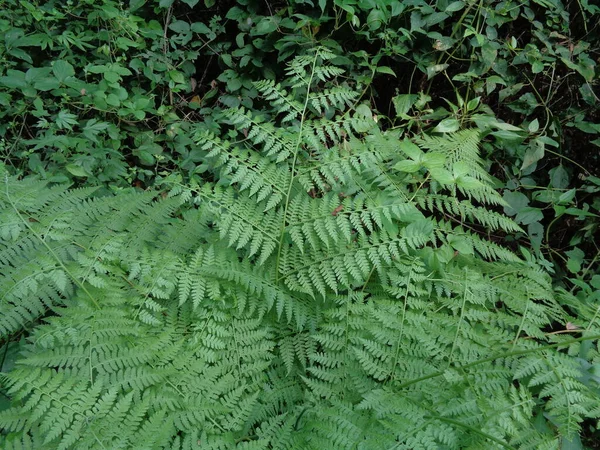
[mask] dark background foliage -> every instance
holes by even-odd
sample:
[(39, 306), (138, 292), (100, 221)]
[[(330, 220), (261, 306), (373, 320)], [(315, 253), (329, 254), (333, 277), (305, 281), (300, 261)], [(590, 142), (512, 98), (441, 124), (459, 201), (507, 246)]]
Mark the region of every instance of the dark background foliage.
[(174, 181), (188, 183), (211, 179), (192, 136), (199, 131), (223, 132), (223, 111), (240, 106), (269, 113), (252, 82), (263, 79), (282, 81), (287, 63), (320, 44), (337, 54), (336, 64), (346, 69), (343, 83), (357, 92), (385, 130), (401, 130), (408, 136), (445, 135), (476, 126), (484, 136), (481, 156), (508, 206), (500, 208), (520, 225), (525, 232), (493, 234), (482, 226), (475, 231), (515, 250), (522, 246), (554, 272), (554, 283), (568, 296), (591, 303), (600, 301), (600, 250), (597, 244), (600, 209), (600, 7), (590, 0), (407, 0), (294, 0), (270, 2), (261, 0), (133, 0), (126, 2), (107, 0), (60, 1), (2, 0), (0, 26), (0, 158), (16, 175), (36, 175), (52, 183), (67, 182), (77, 187), (98, 186), (104, 191), (164, 189)]

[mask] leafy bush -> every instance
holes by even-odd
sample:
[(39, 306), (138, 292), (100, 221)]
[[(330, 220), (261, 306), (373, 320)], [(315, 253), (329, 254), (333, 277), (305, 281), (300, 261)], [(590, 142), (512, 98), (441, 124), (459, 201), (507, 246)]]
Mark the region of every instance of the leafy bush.
[(193, 138), (200, 156), (202, 177), (187, 185), (176, 172), (162, 181), (163, 191), (109, 193), (92, 188), (72, 189), (30, 177), (18, 179), (2, 169), (0, 248), (2, 271), (0, 329), (10, 355), (2, 378), (12, 406), (0, 412), (2, 448), (362, 448), (552, 448), (577, 441), (584, 420), (598, 417), (598, 309), (563, 305), (549, 275), (525, 249), (520, 257), (476, 230), (483, 226), (492, 233), (519, 233), (520, 226), (500, 211), (509, 206), (496, 189), (479, 153), (483, 133), (469, 126), (451, 135), (420, 134), (416, 137), (379, 127), (370, 108), (346, 82), (335, 54), (323, 47), (294, 58), (280, 84), (267, 79), (253, 84), (259, 95), (252, 110), (241, 106), (221, 111), (213, 127), (198, 126)]

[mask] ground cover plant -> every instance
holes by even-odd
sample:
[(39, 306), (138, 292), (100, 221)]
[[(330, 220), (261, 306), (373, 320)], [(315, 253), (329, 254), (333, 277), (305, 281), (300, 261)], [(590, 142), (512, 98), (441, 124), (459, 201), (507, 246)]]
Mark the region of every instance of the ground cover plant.
[(600, 410), (600, 279), (595, 234), (599, 215), (598, 140), (598, 8), (585, 1), (362, 1), (216, 2), (212, 1), (34, 2), (6, 0), (0, 81), (2, 162), (0, 169), (0, 334), (2, 341), (0, 400), (0, 448), (362, 449), (477, 448), (583, 449), (597, 447)]

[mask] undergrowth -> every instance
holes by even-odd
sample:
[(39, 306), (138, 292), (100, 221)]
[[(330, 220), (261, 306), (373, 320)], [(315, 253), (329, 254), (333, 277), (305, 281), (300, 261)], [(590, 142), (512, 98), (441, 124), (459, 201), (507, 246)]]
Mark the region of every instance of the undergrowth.
[(187, 184), (177, 172), (164, 178), (160, 190), (108, 192), (94, 187), (74, 189), (34, 177), (18, 178), (2, 166), (0, 200), (0, 330), (11, 358), (2, 375), (3, 394), (11, 403), (0, 411), (2, 449), (74, 448), (275, 449), (565, 448), (600, 416), (598, 374), (600, 324), (597, 304), (575, 301), (571, 292), (553, 286), (550, 270), (525, 249), (513, 253), (495, 237), (520, 232), (522, 227), (501, 211), (509, 205), (498, 192), (481, 156), (482, 130), (469, 126), (451, 134), (420, 133), (416, 138), (400, 129), (382, 130), (371, 110), (348, 83), (333, 51), (319, 47), (293, 59), (280, 83), (268, 79), (252, 84), (259, 96), (252, 110), (239, 105), (218, 113), (212, 127), (198, 125), (193, 136), (203, 175)]

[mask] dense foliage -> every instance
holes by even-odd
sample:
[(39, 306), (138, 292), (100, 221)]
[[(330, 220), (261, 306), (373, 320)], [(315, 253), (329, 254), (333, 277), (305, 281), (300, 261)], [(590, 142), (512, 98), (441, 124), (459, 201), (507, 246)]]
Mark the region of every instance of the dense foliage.
[(2, 346), (0, 397), (0, 448), (361, 449), (595, 448), (600, 436), (600, 252), (593, 238), (600, 222), (600, 191), (598, 69), (600, 8), (584, 0), (454, 1), (291, 0), (284, 2), (190, 0), (45, 2), (3, 0), (0, 88), (0, 178), (0, 335)]

